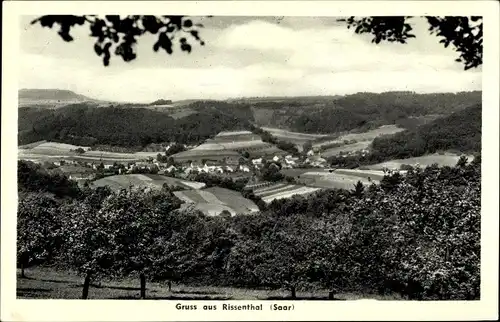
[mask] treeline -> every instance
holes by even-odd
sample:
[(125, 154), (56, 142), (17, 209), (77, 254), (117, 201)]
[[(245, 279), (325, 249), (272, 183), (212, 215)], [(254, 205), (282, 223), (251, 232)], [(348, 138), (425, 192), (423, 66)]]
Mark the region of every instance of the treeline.
[(206, 109), (176, 120), (165, 113), (142, 108), (95, 107), (87, 104), (74, 104), (55, 110), (24, 108), (19, 108), (19, 134), (18, 139), (20, 145), (42, 140), (52, 141), (84, 146), (107, 145), (113, 145), (140, 149), (152, 143), (173, 142), (188, 144), (198, 143), (212, 137), (221, 131), (247, 128), (249, 111), (245, 112), (245, 108), (239, 107), (232, 109), (226, 106)]
[(343, 168), (356, 168), (361, 166), (379, 163), (393, 159), (401, 159), (421, 156), (427, 154), (438, 153), (447, 151), (472, 154), (477, 154), (481, 152), (481, 125), (482, 127), (481, 105), (474, 105), (445, 117), (435, 119), (435, 120), (417, 127), (411, 130), (407, 130), (390, 135), (375, 138), (370, 147), (370, 152), (366, 154), (361, 153), (345, 156), (332, 156), (328, 158), (328, 162), (333, 166)]
[(250, 130), (255, 134), (259, 135), (264, 142), (276, 145), (276, 147), (293, 155), (294, 155), (298, 154), (298, 150), (296, 146), (293, 143), (281, 140), (272, 135), (270, 132), (266, 131), (259, 127), (257, 127), (252, 124), (253, 125), (249, 125)]
[(261, 109), (272, 110), (269, 125), (288, 128), (293, 131), (312, 133), (335, 133), (360, 128), (369, 129), (387, 124), (409, 124), (403, 120), (408, 118), (436, 114), (447, 115), (461, 110), (469, 106), (481, 103), (482, 92), (478, 91), (471, 92), (449, 93), (420, 94), (409, 92), (363, 93), (358, 93), (328, 100), (302, 101), (298, 97), (295, 105), (292, 101), (280, 102), (265, 102), (253, 104), (254, 109)]
[(482, 112), (481, 105), (474, 105), (445, 117), (437, 119), (427, 124), (422, 125), (413, 130), (409, 130), (397, 133), (391, 136), (376, 138), (373, 142), (371, 148), (375, 153), (381, 154), (389, 158), (403, 158), (419, 156), (425, 154), (440, 151), (453, 150), (466, 153), (481, 152), (481, 140)]
[(62, 268), (78, 270), (85, 278), (83, 297), (87, 298), (90, 282), (104, 278), (139, 277), (141, 281), (141, 297), (146, 297), (146, 281), (169, 281), (200, 285), (281, 288), (289, 289), (292, 298), (296, 297), (296, 291), (315, 288), (328, 289), (335, 293), (359, 291), (365, 293), (398, 293), (409, 299), (477, 300), (480, 296), (480, 214), (481, 176), (480, 157), (469, 165), (462, 158), (457, 166), (440, 168), (435, 166), (409, 171), (407, 175), (389, 174), (382, 180), (382, 184), (356, 188), (352, 191), (330, 190), (319, 192), (307, 198), (297, 197), (287, 200), (273, 202), (267, 210), (255, 215), (209, 217), (193, 210), (180, 210), (180, 201), (167, 189), (158, 192), (128, 191), (113, 193), (108, 189), (85, 190), (83, 198), (62, 200), (48, 196), (24, 195), (19, 201), (17, 245), (19, 266), (25, 267), (43, 261)]

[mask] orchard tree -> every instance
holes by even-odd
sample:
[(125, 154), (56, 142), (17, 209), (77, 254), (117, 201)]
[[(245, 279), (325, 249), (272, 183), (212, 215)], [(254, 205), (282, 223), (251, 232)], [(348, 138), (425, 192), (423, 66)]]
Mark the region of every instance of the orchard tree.
[(146, 298), (146, 276), (151, 273), (156, 253), (151, 251), (151, 246), (160, 233), (160, 227), (168, 224), (163, 221), (172, 211), (180, 207), (180, 201), (169, 191), (152, 191), (146, 192), (139, 190), (123, 190), (105, 200), (100, 211), (105, 214), (109, 227), (113, 232), (113, 252), (114, 256), (113, 271), (114, 276), (140, 276), (141, 298)]
[(42, 263), (47, 260), (52, 258), (61, 247), (63, 242), (61, 222), (58, 209), (58, 203), (53, 197), (43, 194), (28, 193), (23, 195), (19, 201), (17, 219), (17, 260), (21, 270), (21, 276), (25, 278), (25, 268), (32, 264)]
[(59, 209), (60, 215), (63, 219), (63, 228), (65, 240), (64, 246), (60, 256), (60, 263), (67, 268), (74, 269), (79, 273), (84, 276), (84, 281), (82, 293), (82, 299), (87, 299), (90, 285), (92, 280), (98, 280), (104, 278), (110, 278), (115, 260), (117, 246), (115, 243), (115, 231), (111, 222), (113, 219), (111, 214), (104, 210), (95, 208), (97, 207), (89, 202), (82, 202), (74, 201), (65, 204)]
[[(171, 55), (174, 51), (176, 41), (182, 51), (191, 52), (192, 47), (187, 38), (193, 39), (201, 45), (205, 45), (199, 34), (199, 30), (203, 25), (194, 23), (192, 19), (184, 16), (151, 16), (131, 15), (123, 17), (116, 15), (108, 15), (103, 17), (92, 15), (46, 15), (33, 20), (31, 24), (39, 24), (43, 27), (58, 29), (58, 33), (64, 41), (68, 42), (74, 40), (70, 34), (71, 28), (77, 25), (88, 25), (91, 32), (91, 37), (95, 38), (94, 50), (98, 56), (102, 56), (104, 65), (108, 67), (112, 54), (119, 56), (126, 62), (134, 60), (137, 56), (134, 47), (139, 37), (148, 34), (157, 35), (158, 39), (152, 48), (155, 52), (161, 49)], [(452, 46), (459, 55), (455, 60), (462, 63), (466, 70), (482, 66), (483, 46), (483, 28), (482, 17), (448, 16), (443, 17), (426, 16), (430, 34), (435, 35), (445, 47)], [(412, 33), (411, 16), (396, 16), (356, 17), (352, 16), (347, 18), (338, 20), (345, 22), (348, 28), (353, 28), (356, 34), (368, 33), (374, 36), (372, 42), (377, 44), (383, 41), (395, 42), (404, 44), (416, 36)]]

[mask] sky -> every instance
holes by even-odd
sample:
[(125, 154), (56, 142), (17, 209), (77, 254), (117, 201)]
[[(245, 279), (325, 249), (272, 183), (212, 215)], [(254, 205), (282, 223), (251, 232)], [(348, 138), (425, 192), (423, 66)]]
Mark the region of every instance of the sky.
[(445, 49), (437, 37), (428, 33), (425, 19), (416, 17), (410, 20), (416, 36), (406, 44), (384, 43), (378, 45), (371, 43), (370, 35), (357, 35), (334, 17), (193, 17), (193, 21), (204, 24), (199, 36), (206, 42), (204, 47), (192, 41), (193, 49), (190, 55), (175, 47), (172, 55), (152, 49), (156, 37), (150, 35), (140, 37), (136, 47), (137, 59), (131, 62), (123, 62), (120, 56), (112, 56), (110, 66), (104, 67), (101, 58), (95, 54), (88, 26), (73, 28), (71, 34), (76, 40), (69, 43), (63, 41), (54, 29), (28, 24), (34, 17), (25, 16), (21, 18), (19, 88), (51, 88), (66, 89), (97, 99), (125, 102), (150, 102), (160, 98), (176, 100), (191, 99), (221, 99), (243, 97), (331, 95), (340, 95), (361, 92), (412, 91), (422, 93), (480, 90), (482, 77), (481, 68), (465, 71), (462, 64), (454, 61), (458, 56), (451, 47)]

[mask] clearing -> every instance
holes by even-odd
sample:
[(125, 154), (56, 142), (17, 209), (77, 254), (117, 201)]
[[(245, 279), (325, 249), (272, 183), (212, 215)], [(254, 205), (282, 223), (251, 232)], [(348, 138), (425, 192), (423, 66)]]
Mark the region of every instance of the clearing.
[(147, 174), (127, 174), (123, 175), (117, 175), (101, 178), (91, 183), (94, 187), (107, 186), (114, 191), (118, 191), (122, 189), (127, 189), (131, 186), (138, 187), (142, 187), (160, 190), (164, 183), (175, 186), (179, 186), (188, 189), (200, 189), (206, 186), (204, 183), (197, 182), (178, 179), (161, 175)]
[(224, 210), (229, 211), (233, 216), (237, 214), (248, 214), (258, 212), (259, 210), (255, 203), (252, 201), (243, 197), (239, 192), (219, 187), (213, 187), (201, 190), (177, 191), (173, 193), (186, 203), (182, 206), (185, 208), (192, 206), (197, 209), (208, 215), (214, 216), (219, 215)]
[[(44, 161), (55, 161), (63, 159), (84, 161), (93, 162), (113, 163), (114, 162), (134, 162), (144, 160), (150, 157), (156, 158), (158, 152), (147, 152), (125, 153), (102, 151), (89, 151), (89, 147), (53, 142), (42, 141), (18, 147), (18, 159), (24, 159)], [(78, 149), (79, 147), (86, 151), (82, 154), (70, 151)]]
[(333, 188), (351, 190), (353, 189), (355, 184), (359, 181), (366, 185), (373, 183), (378, 183), (384, 176), (383, 171), (379, 170), (342, 169), (325, 169), (312, 168), (308, 169), (285, 169), (281, 171), (284, 175), (293, 177), (300, 183), (311, 187), (315, 187), (329, 189)]
[[(436, 153), (418, 157), (414, 157), (405, 159), (396, 159), (372, 165), (364, 166), (366, 168), (376, 170), (380, 170), (386, 168), (393, 170), (398, 170), (403, 164), (415, 166), (418, 164), (423, 167), (429, 166), (436, 163), (440, 166), (454, 166), (459, 161), (460, 155), (451, 153), (447, 153), (441, 154)], [(474, 156), (470, 155), (466, 155), (469, 162), (473, 160)]]

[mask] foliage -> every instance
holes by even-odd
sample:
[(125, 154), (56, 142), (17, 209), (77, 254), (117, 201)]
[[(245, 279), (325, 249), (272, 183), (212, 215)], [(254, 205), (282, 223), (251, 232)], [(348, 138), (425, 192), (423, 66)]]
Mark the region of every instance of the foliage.
[[(20, 194), (20, 209), (18, 231), (18, 259), (33, 263), (51, 258), (60, 265), (97, 278), (145, 274), (151, 279), (234, 286), (284, 288), (290, 290), (293, 297), (300, 288), (325, 287), (336, 292), (360, 291), (384, 293), (398, 292), (410, 299), (442, 299), (455, 300), (478, 299), (480, 295), (480, 241), (481, 165), (479, 155), (472, 163), (462, 159), (453, 167), (410, 168), (405, 176), (388, 172), (379, 185), (362, 186), (358, 183), (352, 191), (332, 189), (319, 191), (307, 197), (298, 196), (273, 202), (259, 214), (209, 217), (191, 208), (179, 210), (180, 202), (168, 188), (158, 192), (135, 190), (114, 193), (105, 188), (97, 189), (86, 188), (82, 190), (83, 198), (58, 200), (29, 193)], [(243, 190), (244, 197), (250, 197), (251, 191)]]
[(133, 148), (137, 151), (152, 143), (177, 142), (173, 149), (182, 150), (179, 145), (198, 143), (207, 139), (224, 130), (232, 130), (244, 128), (248, 122), (248, 113), (252, 112), (246, 107), (236, 107), (232, 109), (230, 104), (213, 109), (207, 102), (206, 109), (177, 120), (172, 118), (165, 113), (151, 110), (146, 108), (96, 107), (86, 103), (69, 105), (56, 110), (51, 110), (31, 108), (19, 108), (19, 115), (20, 121), (19, 128), (19, 144), (24, 144), (41, 140), (45, 140), (85, 146), (102, 145), (110, 145)]
[(266, 118), (266, 125), (282, 128), (287, 128), (293, 131), (309, 133), (340, 133), (344, 131), (359, 130), (369, 130), (385, 124), (407, 124), (409, 118), (421, 117), (431, 115), (445, 115), (462, 110), (473, 105), (481, 104), (481, 91), (468, 92), (420, 94), (412, 92), (401, 92), (370, 93), (363, 92), (331, 98), (325, 97), (317, 97), (313, 100), (298, 97), (289, 99), (286, 105), (280, 101), (275, 101), (252, 103), (254, 110), (259, 111), (271, 111), (273, 116)]
[(17, 223), (17, 254), (18, 262), (23, 268), (33, 264), (40, 264), (52, 260), (54, 255), (58, 253), (63, 243), (63, 233), (61, 227), (61, 222), (58, 213), (58, 202), (52, 197), (45, 194), (37, 193), (30, 193), (28, 194), (23, 194), (18, 204)]
[(20, 160), (18, 162), (18, 191), (43, 192), (51, 193), (58, 197), (70, 197), (75, 198), (80, 195), (80, 191), (76, 182), (68, 179), (65, 175), (57, 173), (52, 174), (48, 172), (39, 165), (30, 161)]
[(204, 43), (199, 36), (198, 28), (204, 27), (199, 24), (194, 24), (192, 20), (183, 16), (172, 16), (130, 15), (123, 17), (116, 15), (107, 15), (103, 17), (92, 15), (84, 15), (80, 16), (70, 15), (46, 15), (33, 20), (31, 24), (39, 24), (43, 27), (51, 28), (55, 25), (59, 26), (58, 33), (64, 41), (69, 42), (74, 40), (70, 33), (71, 29), (77, 25), (89, 25), (90, 29), (90, 36), (96, 39), (94, 46), (94, 50), (97, 55), (102, 57), (104, 66), (109, 66), (111, 55), (111, 50), (114, 49), (113, 54), (121, 57), (126, 62), (134, 60), (137, 56), (134, 48), (138, 37), (148, 34), (158, 35), (158, 38), (153, 47), (155, 52), (162, 48), (167, 54), (172, 54), (174, 50), (174, 42), (177, 36), (181, 35), (178, 41), (181, 50), (190, 53), (192, 48), (185, 36), (188, 35), (204, 46)]
[[(182, 16), (150, 16), (130, 15), (123, 18), (117, 15), (109, 15), (102, 17), (91, 15), (78, 16), (70, 15), (47, 15), (35, 19), (32, 24), (40, 23), (42, 27), (52, 28), (54, 24), (59, 25), (58, 33), (64, 41), (68, 42), (74, 40), (69, 31), (76, 25), (89, 25), (92, 37), (97, 38), (93, 48), (98, 56), (103, 56), (103, 64), (108, 67), (111, 56), (110, 49), (114, 48), (114, 54), (120, 56), (126, 62), (136, 59), (134, 48), (138, 37), (148, 33), (159, 36), (153, 47), (155, 52), (162, 48), (169, 54), (173, 54), (173, 41), (179, 33), (188, 35), (204, 46), (204, 43), (199, 36), (199, 31), (195, 28), (200, 28), (204, 25), (194, 23), (190, 18)], [(460, 56), (455, 60), (464, 63), (465, 70), (482, 65), (482, 42), (483, 32), (482, 17), (477, 16), (467, 17), (450, 16), (442, 17), (427, 16), (427, 21), (430, 25), (429, 32), (441, 38), (440, 42), (447, 48), (451, 43)], [(415, 38), (409, 20), (413, 17), (403, 16), (396, 16), (356, 17), (352, 16), (346, 19), (337, 19), (347, 23), (348, 28), (354, 28), (357, 34), (369, 33), (375, 37), (371, 41), (377, 44), (383, 41), (406, 43), (408, 39)], [(179, 42), (181, 51), (191, 52), (192, 47), (185, 37), (180, 37)]]
[[(429, 32), (442, 39), (439, 42), (444, 44), (447, 48), (451, 43), (456, 51), (461, 55), (455, 61), (464, 63), (465, 70), (482, 65), (483, 46), (483, 26), (482, 17), (476, 16), (469, 17), (451, 16), (440, 17), (434, 16), (426, 17), (429, 26)], [(367, 33), (374, 35), (372, 42), (377, 44), (383, 41), (405, 43), (411, 38), (416, 38), (411, 32), (413, 30), (409, 21), (412, 17), (399, 16), (383, 17), (385, 16), (369, 17), (356, 17), (352, 16), (347, 19), (339, 19), (347, 22), (348, 28), (354, 28), (356, 33), (360, 34)]]
[(440, 150), (457, 150), (463, 152), (478, 152), (481, 148), (481, 126), (482, 122), (481, 109), (481, 105), (476, 105), (452, 114), (448, 116), (420, 126), (413, 130), (409, 130), (397, 133), (391, 136), (377, 138), (373, 141), (372, 146), (373, 151), (382, 155), (386, 158), (403, 158), (419, 156), (428, 153), (434, 153)]

